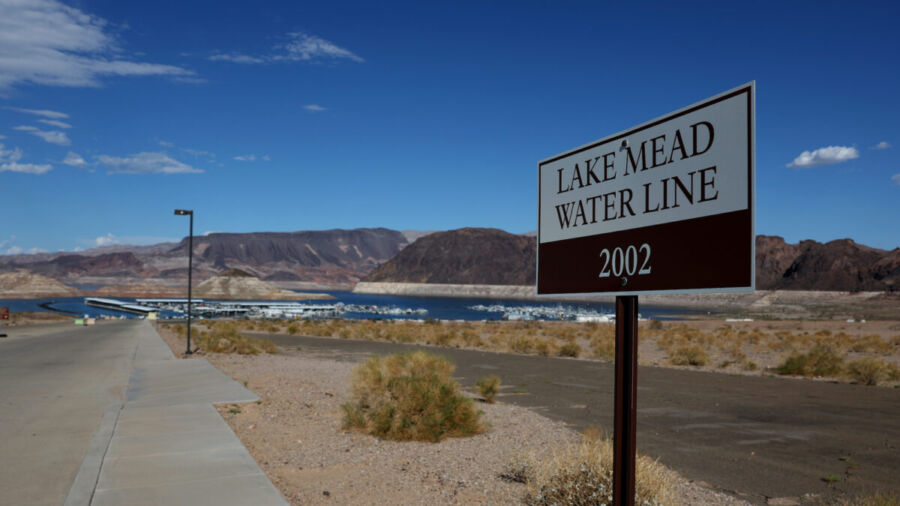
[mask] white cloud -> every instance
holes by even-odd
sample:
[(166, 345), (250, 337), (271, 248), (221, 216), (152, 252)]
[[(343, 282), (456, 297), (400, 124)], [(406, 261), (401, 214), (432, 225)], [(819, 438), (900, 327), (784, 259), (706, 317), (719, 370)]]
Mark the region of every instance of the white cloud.
[(163, 147), (167, 147), (171, 148), (175, 146), (175, 144), (171, 142), (163, 140), (159, 140), (158, 143), (159, 145)]
[(269, 155), (263, 155), (262, 158), (262, 160), (267, 161), (271, 161), (271, 159)]
[(4, 135), (0, 134), (0, 139), (4, 139), (7, 137)]
[(900, 186), (900, 173), (898, 173), (894, 175), (893, 174), (892, 179), (896, 185)]
[(33, 126), (26, 126), (17, 126), (13, 128), (15, 130), (24, 131), (41, 138), (46, 142), (63, 146), (67, 146), (71, 144), (71, 140), (67, 137), (66, 133), (59, 131), (45, 131)]
[(13, 247), (8, 248), (5, 253), (9, 255), (14, 255), (21, 254), (25, 251), (20, 247), (16, 246), (11, 246)]
[(855, 147), (837, 146), (828, 146), (811, 151), (804, 151), (791, 163), (786, 165), (787, 167), (798, 168), (809, 168), (824, 165), (836, 164), (859, 157), (859, 152)]
[(201, 173), (205, 171), (178, 161), (161, 152), (142, 152), (126, 157), (114, 157), (103, 154), (96, 159), (104, 166), (111, 169), (108, 173), (113, 174), (174, 174)]
[(303, 106), (304, 109), (310, 112), (321, 112), (326, 110), (326, 108), (316, 104), (310, 104)]
[(87, 163), (84, 158), (79, 155), (75, 153), (70, 151), (66, 156), (62, 163), (70, 166), (77, 167), (83, 167), (87, 165)]
[(252, 56), (239, 53), (217, 53), (207, 58), (211, 61), (227, 61), (235, 63), (248, 64), (260, 64), (268, 62), (266, 58)]
[(58, 120), (44, 119), (39, 119), (36, 121), (46, 124), (60, 128), (69, 129), (72, 127), (71, 124), (63, 122)]
[(215, 158), (215, 154), (211, 152), (203, 150), (199, 150), (187, 148), (182, 148), (182, 151), (196, 157), (201, 156), (207, 156), (211, 158)]
[(5, 109), (11, 110), (23, 113), (41, 116), (45, 118), (56, 119), (65, 119), (69, 118), (68, 114), (60, 112), (49, 110), (42, 110), (30, 109), (14, 107), (5, 107)]
[(357, 62), (364, 62), (365, 60), (352, 52), (320, 37), (300, 32), (294, 32), (286, 34), (287, 42), (276, 45), (271, 53), (257, 56), (236, 52), (227, 53), (217, 52), (207, 58), (211, 61), (224, 61), (242, 64), (263, 64), (287, 61), (293, 61), (316, 62), (326, 60), (348, 59)]
[(99, 86), (102, 76), (139, 76), (160, 75), (176, 77), (191, 77), (195, 72), (177, 66), (130, 61), (120, 57), (122, 50), (114, 35), (107, 32), (107, 21), (55, 0), (2, 0), (0, 4), (0, 94), (22, 84), (37, 84), (53, 86)]
[(882, 141), (877, 144), (870, 149), (881, 150), (888, 149), (892, 147), (890, 143), (886, 141)]
[(0, 172), (6, 171), (33, 174), (44, 174), (52, 169), (51, 165), (43, 164), (27, 164), (19, 163), (23, 156), (22, 152), (18, 147), (11, 150), (4, 149), (4, 145), (0, 143)]
[(97, 247), (101, 247), (116, 244), (139, 245), (148, 245), (171, 242), (177, 242), (181, 239), (168, 237), (148, 236), (117, 236), (111, 232), (89, 241), (80, 240), (79, 242), (93, 245)]
[(117, 239), (115, 237), (112, 233), (109, 233), (105, 236), (96, 237), (95, 242), (96, 246), (100, 247), (118, 243)]
[(239, 161), (247, 161), (251, 162), (256, 160), (256, 155), (252, 154), (248, 154), (250, 155), (236, 156), (235, 155), (234, 160)]
[(301, 32), (288, 33), (288, 35), (292, 40), (283, 47), (288, 51), (284, 59), (296, 61), (309, 61), (329, 58), (334, 59), (346, 58), (358, 62), (365, 62), (362, 58), (348, 50), (340, 47), (322, 38)]

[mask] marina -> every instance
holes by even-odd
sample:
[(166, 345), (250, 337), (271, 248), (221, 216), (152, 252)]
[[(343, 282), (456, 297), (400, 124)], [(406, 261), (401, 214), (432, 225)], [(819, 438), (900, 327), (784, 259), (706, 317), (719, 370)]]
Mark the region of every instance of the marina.
[[(192, 299), (192, 315), (196, 318), (298, 319), (311, 318), (444, 320), (454, 321), (551, 320), (557, 321), (614, 322), (613, 307), (611, 303), (583, 301), (496, 299), (472, 297), (438, 297), (366, 294), (343, 291), (326, 291), (336, 299), (325, 303), (319, 300), (295, 301), (249, 301)], [(32, 299), (0, 299), (0, 306), (10, 307), (11, 312), (51, 311), (75, 317), (112, 318), (144, 318), (152, 312), (159, 318), (185, 318), (187, 309), (187, 298), (107, 298), (64, 297)], [(642, 317), (656, 319), (680, 319), (693, 311), (643, 305), (641, 309)]]

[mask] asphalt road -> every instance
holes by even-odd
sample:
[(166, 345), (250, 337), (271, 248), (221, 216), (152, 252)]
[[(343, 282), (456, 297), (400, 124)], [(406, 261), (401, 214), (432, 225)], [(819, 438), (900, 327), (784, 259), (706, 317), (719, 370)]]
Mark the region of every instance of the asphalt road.
[(110, 322), (88, 327), (76, 327), (71, 324), (50, 324), (4, 328), (9, 337), (0, 339), (0, 505), (62, 505), (95, 433), (107, 404), (121, 400), (128, 383), (131, 362), (136, 343), (132, 329), (137, 322)]
[[(797, 379), (733, 375), (640, 366), (638, 376), (638, 452), (652, 456), (687, 477), (762, 505), (771, 497), (800, 497), (806, 494), (821, 494), (822, 500), (841, 492), (853, 493), (900, 488), (900, 390)], [(612, 363), (441, 348), (427, 348), (451, 359), (457, 365), (456, 374), (464, 386), (470, 386), (483, 376), (496, 373), (503, 381), (500, 400), (538, 410), (550, 418), (558, 419), (579, 430), (595, 425), (612, 432), (614, 380)], [(413, 350), (421, 347), (388, 343), (276, 335), (265, 336), (293, 352), (349, 361), (360, 361), (369, 355)], [(829, 485), (824, 479), (830, 475), (840, 480)]]

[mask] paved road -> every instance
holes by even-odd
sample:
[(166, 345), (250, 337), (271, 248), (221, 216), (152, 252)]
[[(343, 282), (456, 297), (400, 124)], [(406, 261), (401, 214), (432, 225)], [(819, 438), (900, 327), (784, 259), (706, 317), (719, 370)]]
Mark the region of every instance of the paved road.
[(23, 327), (10, 327), (2, 330), (10, 336), (0, 340), (0, 471), (0, 505), (62, 505), (99, 424), (107, 404), (121, 400), (129, 379), (131, 359), (135, 349), (134, 322), (109, 322), (89, 327), (76, 327), (70, 324), (39, 325)]
[[(761, 504), (771, 497), (799, 497), (808, 493), (830, 496), (840, 491), (882, 490), (900, 487), (900, 390), (781, 378), (739, 376), (641, 366), (638, 375), (638, 448), (688, 477)], [(535, 409), (580, 430), (593, 424), (612, 431), (613, 393), (613, 364), (600, 362), (503, 354), (468, 350), (429, 348), (449, 357), (457, 366), (457, 375), (464, 385), (472, 385), (480, 376), (499, 374), (505, 387), (501, 400)], [(282, 346), (308, 354), (358, 362), (371, 354), (413, 350), (419, 347), (386, 343), (274, 335), (266, 336)], [(840, 477), (841, 481), (829, 486), (821, 479), (829, 475)]]

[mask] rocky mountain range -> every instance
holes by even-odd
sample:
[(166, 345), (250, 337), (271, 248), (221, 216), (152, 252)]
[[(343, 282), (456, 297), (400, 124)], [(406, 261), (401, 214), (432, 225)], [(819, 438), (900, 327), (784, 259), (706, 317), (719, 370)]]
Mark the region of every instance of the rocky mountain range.
[[(477, 229), (468, 228), (432, 234), (415, 242), (389, 261), (371, 272), (364, 280), (368, 282), (527, 285), (535, 283), (535, 252), (536, 238), (530, 235), (516, 235), (495, 229)], [(756, 287), (761, 290), (890, 291), (900, 290), (900, 247), (890, 251), (860, 245), (849, 239), (834, 240), (825, 244), (810, 240), (790, 245), (782, 237), (761, 235), (756, 237)]]
[[(532, 285), (535, 280), (535, 234), (511, 234), (498, 229), (466, 228), (444, 232), (395, 231), (383, 228), (291, 232), (217, 233), (194, 237), (194, 281), (199, 283), (234, 267), (283, 288), (350, 288), (359, 281), (497, 285)], [(777, 236), (758, 236), (756, 265), (757, 289), (864, 291), (896, 291), (900, 286), (900, 248), (889, 251), (869, 247), (844, 239), (823, 243), (808, 241), (792, 244)], [(77, 253), (48, 253), (0, 256), (0, 273), (29, 273), (77, 287), (89, 285), (113, 288), (115, 293), (165, 293), (186, 286), (188, 241), (186, 237), (181, 242), (142, 246), (114, 245)]]
[[(407, 235), (417, 233), (375, 228), (371, 229), (244, 233), (216, 233), (193, 237), (193, 276), (195, 281), (203, 281), (231, 268), (238, 268), (264, 280), (288, 286), (292, 284), (308, 287), (350, 287), (378, 265), (390, 259), (409, 243)], [(112, 246), (76, 253), (52, 253), (0, 256), (0, 272), (29, 272), (52, 278), (68, 285), (126, 286), (130, 285), (183, 286), (187, 278), (188, 264), (188, 237), (177, 243), (167, 243), (149, 246)]]

